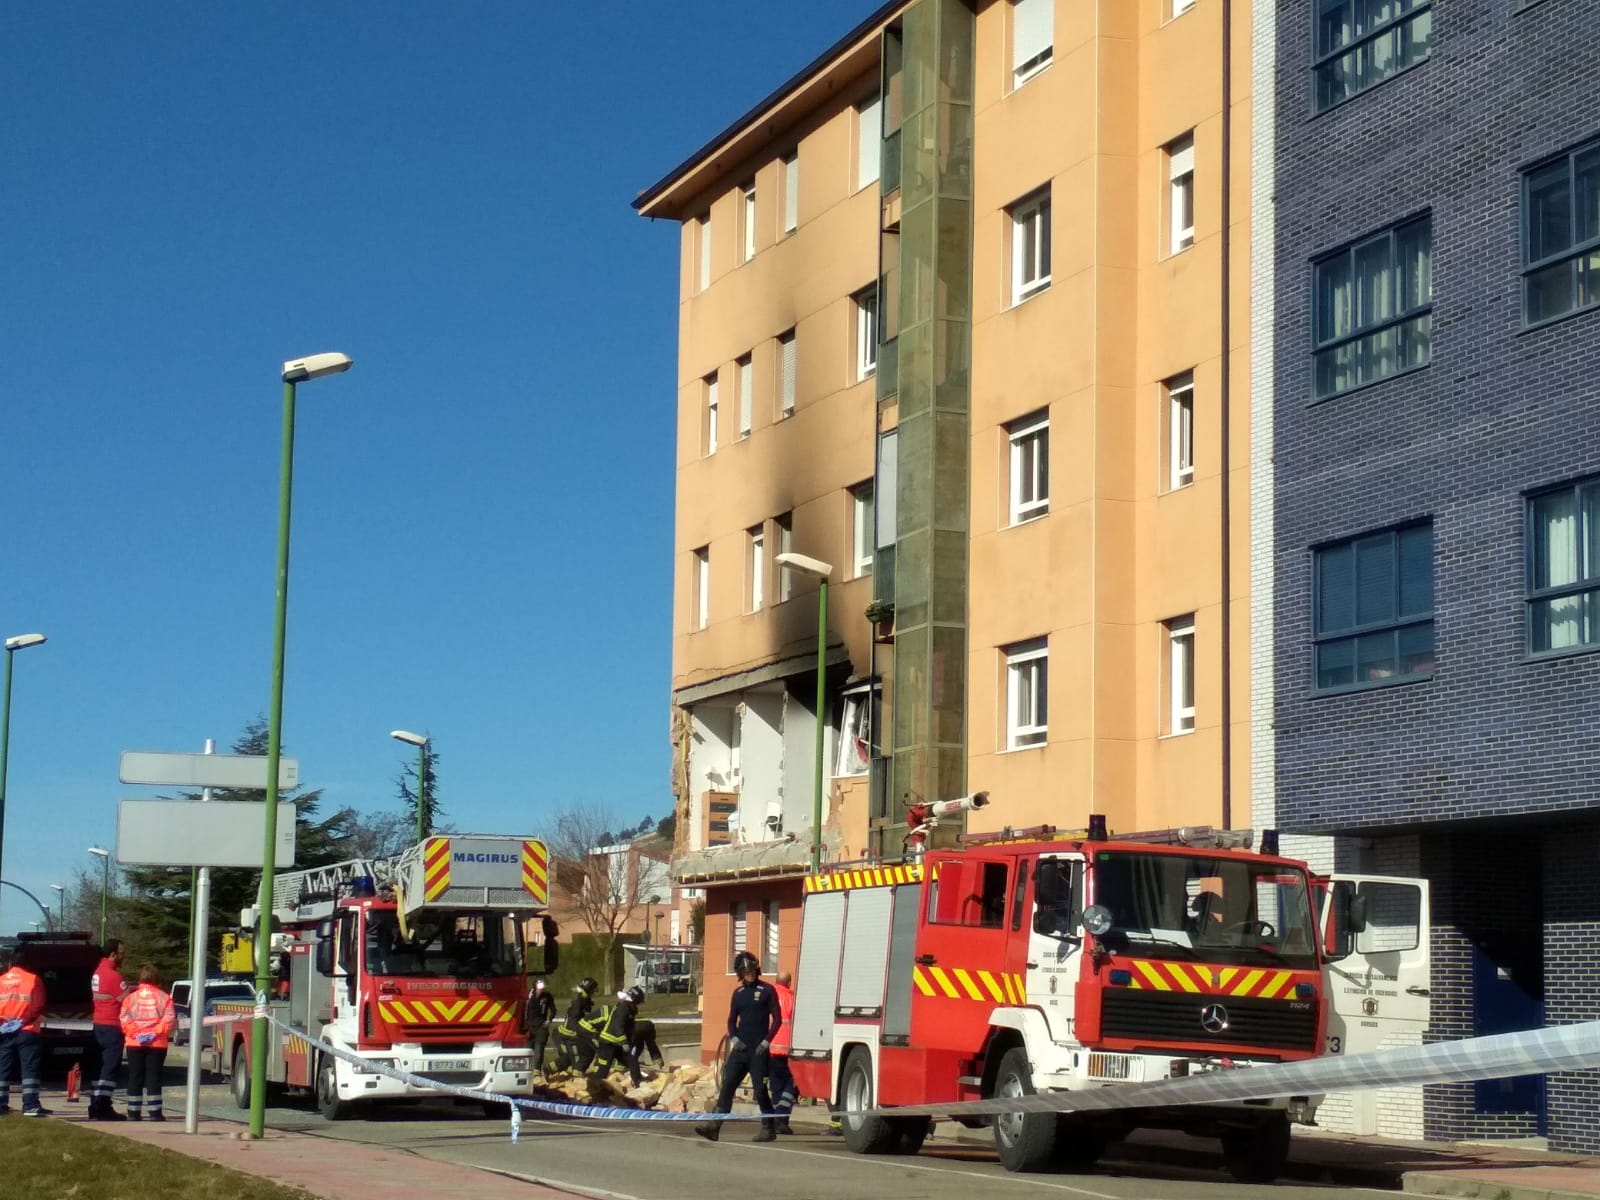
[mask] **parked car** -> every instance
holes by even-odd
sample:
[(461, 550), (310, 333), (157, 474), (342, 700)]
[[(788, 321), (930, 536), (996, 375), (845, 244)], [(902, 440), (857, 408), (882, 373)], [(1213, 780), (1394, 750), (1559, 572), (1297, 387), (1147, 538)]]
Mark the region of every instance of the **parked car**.
[[(255, 993), (254, 984), (248, 980), (230, 979), (207, 979), (205, 986), (205, 1010), (201, 1017), (214, 1015), (216, 1001), (236, 1002), (253, 1000)], [(190, 1031), (187, 1025), (190, 1015), (190, 1004), (193, 980), (185, 979), (173, 982), (171, 994), (180, 1025), (174, 1032), (172, 1041), (176, 1044), (185, 1044), (189, 1041)]]
[(637, 963), (634, 983), (649, 993), (688, 993), (691, 989), (691, 978), (687, 963), (682, 961), (667, 963), (656, 960)]

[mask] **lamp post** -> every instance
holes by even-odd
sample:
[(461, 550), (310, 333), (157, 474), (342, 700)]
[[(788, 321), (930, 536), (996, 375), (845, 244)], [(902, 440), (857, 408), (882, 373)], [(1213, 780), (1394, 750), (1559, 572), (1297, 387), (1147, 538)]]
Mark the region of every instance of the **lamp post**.
[(65, 912), (65, 889), (63, 885), (53, 884), (49, 886), (58, 894), (54, 914), (55, 925), (61, 929), (65, 928), (64, 916)]
[(102, 848), (91, 846), (87, 852), (101, 859), (103, 868), (102, 877), (100, 929), (100, 943), (103, 949), (106, 942), (107, 910), (107, 898), (109, 877), (110, 851)]
[(0, 868), (3, 868), (3, 844), (10, 707), (12, 687), (12, 666), (14, 653), (18, 650), (42, 644), (47, 640), (45, 635), (38, 632), (7, 637), (3, 643), (6, 652), (3, 689), (3, 700), (0, 704)]
[(420, 842), (428, 836), (426, 817), (426, 799), (427, 749), (430, 740), (427, 736), (403, 730), (393, 730), (390, 736), (394, 739), (417, 747), (419, 752), (416, 822), (416, 840)]
[(817, 579), (819, 583), (816, 718), (814, 757), (813, 825), (810, 870), (815, 875), (820, 869), (822, 847), (825, 695), (825, 683), (828, 585), (833, 566), (826, 562), (793, 552), (778, 554), (775, 559), (777, 564)]
[[(323, 353), (284, 363), (282, 373), (284, 388), (280, 473), (273, 666), (269, 712), (262, 872), (257, 907), (255, 940), (257, 1001), (263, 1003), (270, 987), (270, 939), (280, 762), (283, 679), (289, 556), (296, 384), (349, 370), (353, 360), (341, 353)], [(259, 1138), (264, 1130), (268, 1020), (259, 1006), (252, 1025), (251, 1078), (249, 1088), (251, 1137)]]

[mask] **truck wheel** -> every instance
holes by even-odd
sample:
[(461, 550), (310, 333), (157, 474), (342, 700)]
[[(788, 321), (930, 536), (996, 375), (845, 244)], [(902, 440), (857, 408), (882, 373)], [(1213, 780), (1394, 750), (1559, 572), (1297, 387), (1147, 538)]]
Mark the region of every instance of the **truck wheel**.
[(251, 1107), (250, 1088), (250, 1069), (244, 1043), (240, 1041), (234, 1048), (231, 1075), (231, 1092), (237, 1107), (244, 1111)]
[(858, 1046), (848, 1053), (840, 1079), (841, 1111), (840, 1120), (842, 1135), (847, 1147), (854, 1152), (864, 1154), (881, 1154), (890, 1152), (898, 1140), (898, 1133), (892, 1124), (882, 1117), (856, 1115), (874, 1107), (874, 1095), (869, 1053)]
[(895, 1133), (895, 1142), (892, 1148), (892, 1153), (902, 1155), (915, 1155), (920, 1151), (931, 1129), (931, 1118), (895, 1118), (888, 1120)]
[[(999, 1158), (1005, 1168), (1014, 1172), (1038, 1172), (1050, 1164), (1056, 1144), (1057, 1114), (1010, 1112), (993, 1117), (994, 1136)], [(995, 1083), (995, 1099), (1015, 1099), (1034, 1094), (1031, 1066), (1025, 1048), (1017, 1046), (1006, 1051), (1001, 1059)]]
[(1229, 1174), (1241, 1183), (1268, 1183), (1277, 1178), (1287, 1163), (1290, 1145), (1290, 1126), (1285, 1114), (1278, 1113), (1252, 1128), (1228, 1132), (1222, 1138), (1224, 1163)]
[(1057, 1118), (1056, 1139), (1053, 1158), (1054, 1165), (1070, 1170), (1083, 1171), (1093, 1167), (1104, 1152), (1106, 1140), (1102, 1134), (1082, 1118), (1062, 1116)]
[(334, 1059), (330, 1056), (324, 1056), (319, 1064), (316, 1085), (316, 1098), (318, 1110), (326, 1120), (335, 1121), (346, 1119), (351, 1114), (352, 1104), (341, 1100), (338, 1093)]

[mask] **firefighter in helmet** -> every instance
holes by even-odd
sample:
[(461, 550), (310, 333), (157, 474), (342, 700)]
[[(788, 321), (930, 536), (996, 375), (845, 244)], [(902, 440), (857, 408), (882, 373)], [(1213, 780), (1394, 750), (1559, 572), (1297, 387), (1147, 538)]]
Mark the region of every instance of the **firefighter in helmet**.
[(608, 1075), (614, 1062), (619, 1061), (627, 1068), (634, 1088), (642, 1085), (643, 1077), (633, 1046), (638, 1008), (643, 1001), (645, 993), (641, 987), (636, 985), (617, 993), (617, 1004), (610, 1012), (606, 1023), (598, 1032), (598, 1052), (590, 1073), (599, 1076)]
[(557, 1048), (555, 1066), (561, 1070), (567, 1070), (576, 1064), (580, 1070), (585, 1068), (593, 1056), (595, 1049), (592, 1035), (586, 1027), (585, 1021), (594, 1006), (593, 996), (599, 985), (593, 977), (584, 977), (574, 988), (573, 995), (561, 1024), (556, 1028)]
[[(767, 1065), (772, 1040), (782, 1025), (778, 994), (771, 984), (762, 981), (759, 960), (746, 950), (735, 955), (733, 966), (741, 984), (733, 991), (728, 1019), (727, 1055), (718, 1099), (712, 1112), (730, 1113), (734, 1094), (748, 1074), (755, 1100), (763, 1117), (761, 1129), (753, 1140), (757, 1142), (776, 1141), (777, 1123), (767, 1083)], [(718, 1140), (723, 1123), (718, 1120), (696, 1123), (695, 1132), (711, 1141)]]

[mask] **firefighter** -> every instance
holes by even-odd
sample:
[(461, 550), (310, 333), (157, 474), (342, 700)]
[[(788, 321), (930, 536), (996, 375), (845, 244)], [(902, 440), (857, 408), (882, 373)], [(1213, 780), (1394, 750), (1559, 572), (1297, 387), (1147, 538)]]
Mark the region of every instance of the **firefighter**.
[(665, 1058), (657, 1040), (655, 1023), (648, 1019), (635, 1021), (634, 1033), (631, 1048), (635, 1058), (642, 1064), (647, 1053), (654, 1058), (658, 1067), (665, 1067)]
[(797, 1090), (789, 1065), (789, 1057), (792, 1041), (792, 1025), (795, 1001), (790, 972), (781, 972), (776, 976), (773, 986), (776, 993), (782, 1025), (772, 1039), (768, 1059), (768, 1080), (774, 1103), (774, 1110), (778, 1115), (776, 1128), (778, 1133), (788, 1135), (794, 1132), (790, 1124), (790, 1115), (797, 1099)]
[(578, 1040), (576, 1068), (581, 1072), (589, 1072), (598, 1052), (601, 1032), (609, 1025), (614, 1010), (610, 1001), (593, 1005), (588, 1014), (579, 1021), (580, 1035)]
[[(732, 995), (728, 1020), (728, 1049), (719, 1096), (713, 1113), (730, 1113), (735, 1092), (746, 1076), (750, 1077), (753, 1095), (763, 1117), (762, 1128), (752, 1140), (756, 1142), (775, 1141), (777, 1123), (767, 1085), (767, 1065), (771, 1042), (783, 1024), (776, 992), (771, 985), (761, 981), (759, 960), (747, 951), (740, 951), (734, 958), (734, 971), (741, 981)], [(718, 1140), (723, 1123), (718, 1120), (696, 1123), (695, 1133), (712, 1141)]]
[[(123, 1121), (126, 1117), (113, 1109), (113, 1097), (123, 1057), (124, 1037), (121, 1025), (121, 1002), (131, 987), (120, 971), (127, 950), (120, 940), (110, 939), (103, 949), (104, 956), (92, 975), (93, 1010), (92, 1014), (93, 1034), (99, 1050), (99, 1063), (95, 1078), (89, 1082), (87, 1120)], [(198, 1032), (191, 1034), (191, 1044), (197, 1044)]]
[(45, 987), (39, 977), (26, 968), (24, 951), (0, 947), (0, 1054), (0, 1116), (10, 1112), (10, 1083), (14, 1073), (21, 1080), (22, 1114), (27, 1117), (44, 1117), (52, 1114), (40, 1104), (41, 1042), (41, 1017), (46, 1005)]
[(610, 1011), (606, 1024), (598, 1032), (598, 1051), (590, 1073), (602, 1077), (608, 1074), (618, 1058), (627, 1069), (634, 1087), (639, 1087), (644, 1079), (633, 1047), (638, 1006), (643, 1002), (645, 993), (641, 987), (636, 985), (617, 993), (617, 1005)]
[(546, 981), (541, 977), (536, 980), (527, 1000), (524, 1013), (524, 1029), (530, 1036), (531, 1062), (534, 1072), (545, 1072), (545, 1058), (550, 1030), (555, 1023), (557, 1014), (555, 1001), (547, 986)]
[(598, 982), (592, 977), (584, 977), (574, 988), (573, 996), (562, 1022), (555, 1030), (557, 1045), (555, 1065), (560, 1070), (568, 1070), (576, 1063), (581, 1071), (595, 1054), (592, 1038), (584, 1024), (584, 1019), (593, 1007), (593, 994), (598, 988)]
[(122, 1002), (120, 1019), (125, 1041), (128, 1064), (127, 1100), (129, 1120), (164, 1121), (161, 1084), (170, 1034), (176, 1025), (176, 1011), (169, 994), (161, 988), (159, 971), (153, 964), (145, 964), (139, 971), (139, 984)]

